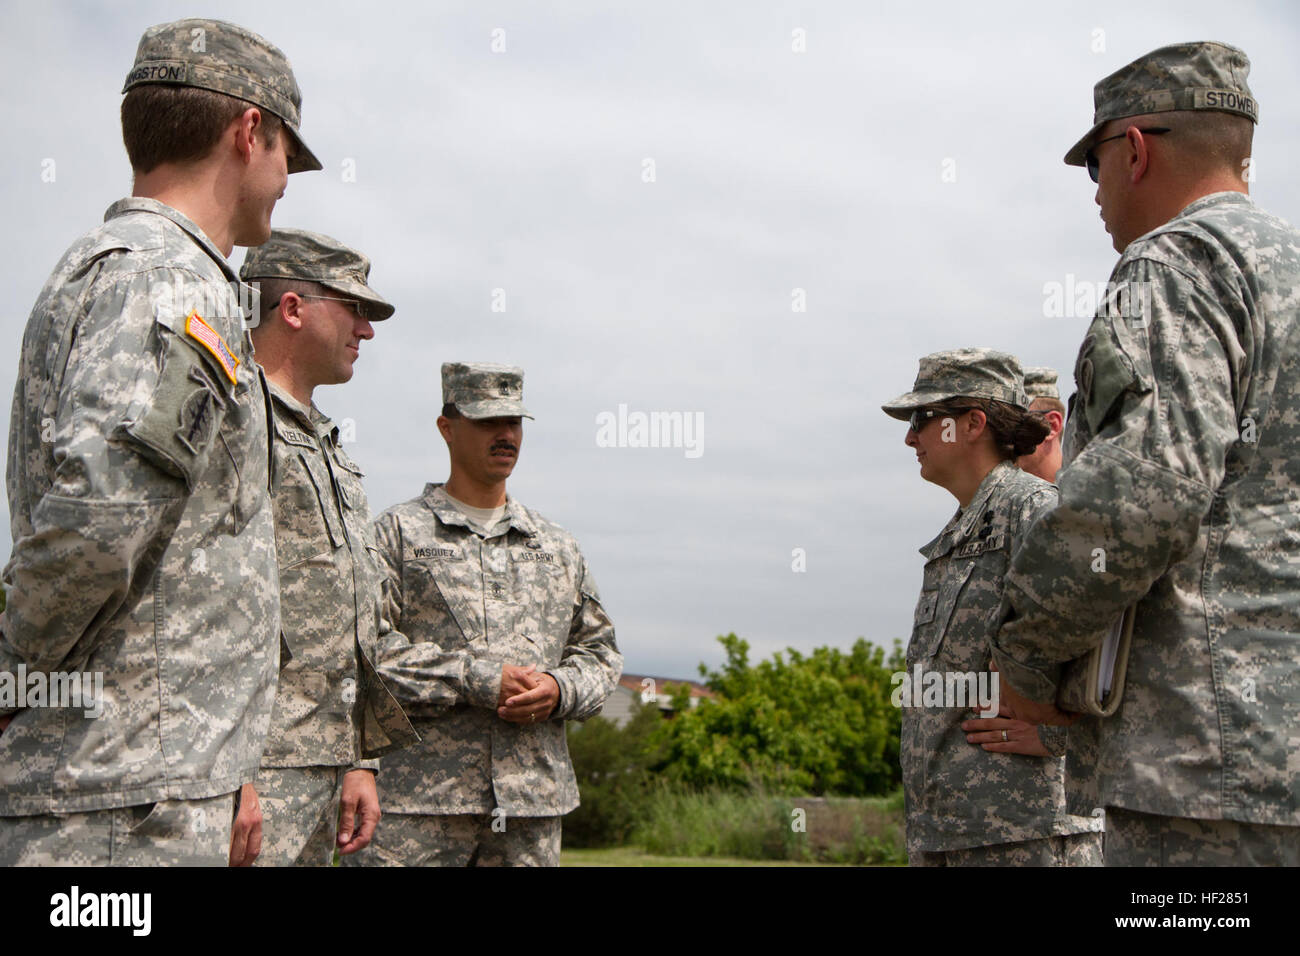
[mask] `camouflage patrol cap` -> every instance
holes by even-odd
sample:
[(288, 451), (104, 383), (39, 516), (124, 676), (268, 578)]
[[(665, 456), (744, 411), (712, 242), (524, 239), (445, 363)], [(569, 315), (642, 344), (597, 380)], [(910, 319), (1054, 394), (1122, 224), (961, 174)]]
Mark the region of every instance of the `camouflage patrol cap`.
[(134, 63), (126, 79), (122, 93), (142, 84), (155, 83), (191, 86), (232, 96), (276, 114), (284, 123), (297, 146), (296, 156), (289, 162), (288, 172), (321, 170), (323, 166), (302, 140), (299, 132), (301, 95), (289, 62), (283, 52), (262, 37), (235, 24), (212, 19), (190, 18), (147, 28), (140, 42)]
[(916, 408), (941, 403), (956, 397), (993, 399), (1027, 410), (1028, 400), (1024, 389), (1021, 365), (1014, 355), (985, 348), (966, 348), (933, 353), (920, 359), (918, 374), (912, 390), (881, 406), (885, 413), (905, 422)]
[(1030, 402), (1038, 398), (1047, 398), (1061, 400), (1057, 386), (1058, 374), (1056, 370), (1048, 367), (1031, 367), (1024, 370), (1024, 384), (1026, 395)]
[(297, 229), (273, 229), (266, 243), (249, 249), (239, 273), (242, 282), (271, 278), (312, 281), (343, 295), (370, 304), (367, 317), (375, 321), (389, 318), (396, 309), (368, 285), (370, 262), (367, 257), (326, 235)]
[(485, 363), (444, 363), (441, 368), (443, 395), (443, 403), (453, 405), (465, 418), (480, 419), (499, 417), (533, 417), (522, 404), (522, 390), (523, 370), (517, 367)]
[(1067, 165), (1084, 166), (1088, 152), (1104, 126), (1114, 119), (1152, 113), (1188, 110), (1214, 110), (1237, 114), (1258, 122), (1257, 103), (1247, 84), (1250, 65), (1246, 54), (1238, 48), (1215, 42), (1192, 42), (1163, 47), (1148, 53), (1099, 81), (1094, 88), (1094, 125), (1067, 153), (1064, 160)]

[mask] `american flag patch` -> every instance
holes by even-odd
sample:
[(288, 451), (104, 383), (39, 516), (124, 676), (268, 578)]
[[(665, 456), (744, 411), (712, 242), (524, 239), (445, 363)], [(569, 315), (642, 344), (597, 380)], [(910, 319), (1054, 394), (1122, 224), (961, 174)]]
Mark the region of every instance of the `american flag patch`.
[(207, 349), (219, 362), (232, 384), (238, 383), (235, 372), (241, 361), (233, 355), (220, 335), (205, 322), (194, 309), (186, 318), (185, 332)]

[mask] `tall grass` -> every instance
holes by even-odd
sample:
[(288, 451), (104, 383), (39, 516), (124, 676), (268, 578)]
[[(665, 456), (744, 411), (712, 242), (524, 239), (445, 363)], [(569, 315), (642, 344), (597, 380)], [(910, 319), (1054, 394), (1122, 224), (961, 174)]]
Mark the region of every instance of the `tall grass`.
[(901, 835), (902, 802), (901, 791), (889, 797), (853, 799), (778, 797), (763, 793), (714, 790), (694, 791), (662, 784), (648, 792), (630, 842), (644, 847), (647, 853), (676, 856), (716, 856), (770, 860), (796, 860), (849, 863), (900, 863), (907, 860)]

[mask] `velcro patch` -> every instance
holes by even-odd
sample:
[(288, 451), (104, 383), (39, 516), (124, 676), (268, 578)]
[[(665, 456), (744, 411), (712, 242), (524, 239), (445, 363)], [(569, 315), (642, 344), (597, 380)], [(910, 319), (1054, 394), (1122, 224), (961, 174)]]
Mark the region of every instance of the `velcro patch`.
[[(219, 400), (207, 385), (193, 391), (183, 403), (180, 413), (180, 427), (175, 433), (176, 439), (193, 455), (198, 456), (211, 440), (218, 424), (217, 413), (217, 404)], [(190, 378), (204, 385), (202, 374), (195, 369), (191, 369)]]
[(1002, 548), (1005, 542), (1005, 534), (992, 534), (984, 538), (972, 541), (958, 549), (955, 553), (955, 558), (964, 558), (980, 554), (987, 551), (998, 550)]
[(458, 549), (437, 547), (413, 547), (411, 553), (410, 560), (437, 559), (463, 560), (463, 556)]
[(232, 384), (237, 384), (236, 370), (241, 361), (230, 350), (220, 335), (200, 317), (196, 310), (192, 310), (186, 318), (185, 327), (186, 333), (206, 349), (218, 361)]

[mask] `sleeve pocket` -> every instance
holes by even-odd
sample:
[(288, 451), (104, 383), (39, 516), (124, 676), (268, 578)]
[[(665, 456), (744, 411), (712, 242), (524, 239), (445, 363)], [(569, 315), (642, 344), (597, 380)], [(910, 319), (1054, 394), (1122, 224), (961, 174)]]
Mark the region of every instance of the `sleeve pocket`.
[(124, 435), (144, 457), (167, 473), (183, 479), (190, 490), (194, 489), (197, 478), (203, 472), (227, 408), (227, 400), (196, 352), (169, 331), (163, 331), (165, 345), (161, 372), (148, 406), (141, 415), (123, 427)]

